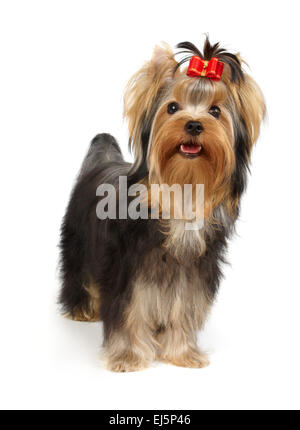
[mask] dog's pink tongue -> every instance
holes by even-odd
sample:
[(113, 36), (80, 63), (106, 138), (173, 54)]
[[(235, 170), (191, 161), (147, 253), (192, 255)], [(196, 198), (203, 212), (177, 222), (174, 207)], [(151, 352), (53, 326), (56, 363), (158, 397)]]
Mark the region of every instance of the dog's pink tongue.
[(190, 154), (196, 154), (200, 152), (201, 151), (201, 147), (200, 145), (186, 144), (181, 144), (180, 148), (182, 152)]

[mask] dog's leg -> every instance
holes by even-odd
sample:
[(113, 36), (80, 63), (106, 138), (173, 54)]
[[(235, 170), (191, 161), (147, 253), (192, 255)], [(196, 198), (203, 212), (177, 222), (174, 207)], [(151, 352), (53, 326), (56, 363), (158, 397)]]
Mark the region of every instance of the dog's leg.
[(170, 311), (161, 328), (157, 333), (157, 340), (159, 344), (159, 352), (158, 356), (160, 360), (179, 366), (186, 367), (200, 368), (208, 365), (209, 361), (204, 353), (200, 351), (197, 345), (197, 331), (203, 327), (207, 315), (210, 308), (210, 301), (205, 293), (204, 283), (201, 288), (188, 283), (183, 276), (181, 282), (177, 286), (177, 295), (169, 297), (169, 305)]
[(158, 334), (157, 339), (160, 345), (160, 351), (159, 358), (163, 361), (174, 365), (183, 367), (200, 368), (207, 366), (209, 361), (206, 355), (200, 351), (197, 345), (196, 334), (191, 330), (187, 330), (186, 326), (172, 324), (163, 330)]
[(111, 371), (124, 372), (135, 371), (143, 369), (149, 366), (156, 358), (158, 344), (155, 338), (155, 331), (151, 325), (151, 322), (147, 319), (147, 315), (143, 311), (143, 307), (139, 305), (139, 300), (136, 298), (141, 296), (137, 294), (125, 311), (122, 321), (122, 326), (117, 329), (106, 330), (106, 339), (104, 344), (105, 350), (105, 357), (107, 362), (107, 366)]
[(83, 295), (84, 299), (76, 305), (69, 311), (64, 314), (64, 317), (77, 321), (91, 322), (95, 322), (100, 320), (100, 295), (99, 290), (96, 286), (92, 285), (86, 286), (84, 285), (83, 287), (85, 291)]
[[(115, 139), (111, 136), (107, 134), (99, 134), (92, 141), (87, 154), (84, 160), (62, 224), (60, 246), (61, 251), (60, 262), (60, 268), (62, 284), (59, 297), (59, 302), (62, 307), (62, 312), (65, 316), (78, 321), (95, 321), (99, 320), (100, 305), (99, 286), (94, 284), (90, 270), (90, 262), (86, 255), (90, 255), (90, 243), (93, 241), (94, 233), (100, 226), (96, 217), (96, 212), (94, 208), (96, 201), (96, 184), (94, 189), (89, 189), (89, 174), (98, 170), (99, 174), (104, 166), (110, 161), (122, 163), (123, 158), (119, 147)], [(94, 224), (86, 221), (94, 218)]]
[(147, 368), (155, 359), (157, 345), (152, 331), (140, 321), (134, 327), (115, 330), (110, 335), (108, 339), (105, 343), (105, 356), (108, 369), (118, 372), (128, 372), (141, 370)]
[(110, 336), (107, 342), (105, 342), (105, 358), (108, 369), (117, 372), (129, 372), (141, 370), (147, 368), (155, 358), (155, 341), (152, 333), (149, 332), (139, 324), (134, 331), (128, 331), (121, 329), (113, 332)]

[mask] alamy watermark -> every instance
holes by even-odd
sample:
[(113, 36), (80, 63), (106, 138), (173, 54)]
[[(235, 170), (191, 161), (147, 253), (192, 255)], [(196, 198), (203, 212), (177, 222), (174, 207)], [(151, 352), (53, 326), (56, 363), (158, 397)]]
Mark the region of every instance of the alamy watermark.
[[(127, 176), (120, 176), (118, 186), (107, 183), (99, 185), (95, 194), (101, 198), (97, 205), (96, 210), (97, 217), (102, 220), (107, 219), (131, 219), (135, 220), (140, 219), (185, 219), (185, 230), (198, 230), (202, 228), (204, 223), (204, 184), (184, 184), (183, 188), (180, 184), (174, 184), (170, 186), (167, 184), (151, 184), (149, 190), (145, 184), (134, 184), (128, 187)], [(148, 205), (148, 201), (151, 201), (150, 211)]]

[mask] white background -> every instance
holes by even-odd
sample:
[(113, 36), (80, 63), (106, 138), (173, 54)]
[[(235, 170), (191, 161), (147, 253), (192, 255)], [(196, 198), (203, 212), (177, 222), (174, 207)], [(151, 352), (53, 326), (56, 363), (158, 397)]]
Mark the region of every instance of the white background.
[[(223, 409), (246, 408), (299, 408), (300, 325), (299, 258), (299, 126), (300, 122), (299, 95), (299, 16), (296, 1), (154, 1), (114, 1), (108, 2), (84, 0), (18, 1), (1, 1), (0, 12), (0, 82), (1, 208), (0, 241), (1, 247), (0, 408), (92, 408), (101, 409), (152, 408)], [(212, 41), (220, 41), (229, 49), (240, 52), (251, 67), (251, 72), (264, 91), (268, 109), (268, 117), (253, 155), (252, 175), (237, 228), (239, 235), (230, 244), (228, 255), (231, 266), (225, 267), (225, 278), (210, 318), (199, 339), (201, 346), (210, 352), (211, 366), (201, 370), (185, 369), (159, 364), (143, 372), (116, 375), (105, 370), (100, 359), (101, 324), (77, 323), (60, 318), (56, 302), (59, 286), (57, 272), (59, 227), (74, 179), (90, 140), (98, 132), (109, 132), (116, 135), (128, 160), (126, 124), (122, 120), (122, 94), (126, 81), (150, 55), (155, 44), (163, 40), (172, 46), (187, 39), (199, 45), (205, 32), (209, 32)]]

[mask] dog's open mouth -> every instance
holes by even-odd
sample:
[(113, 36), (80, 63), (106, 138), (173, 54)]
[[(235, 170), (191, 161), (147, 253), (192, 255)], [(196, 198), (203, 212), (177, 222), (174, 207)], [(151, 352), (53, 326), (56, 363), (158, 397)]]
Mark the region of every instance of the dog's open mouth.
[(180, 145), (178, 151), (184, 156), (190, 158), (194, 158), (200, 155), (202, 149), (202, 145), (196, 143), (188, 142), (190, 143), (185, 143)]

